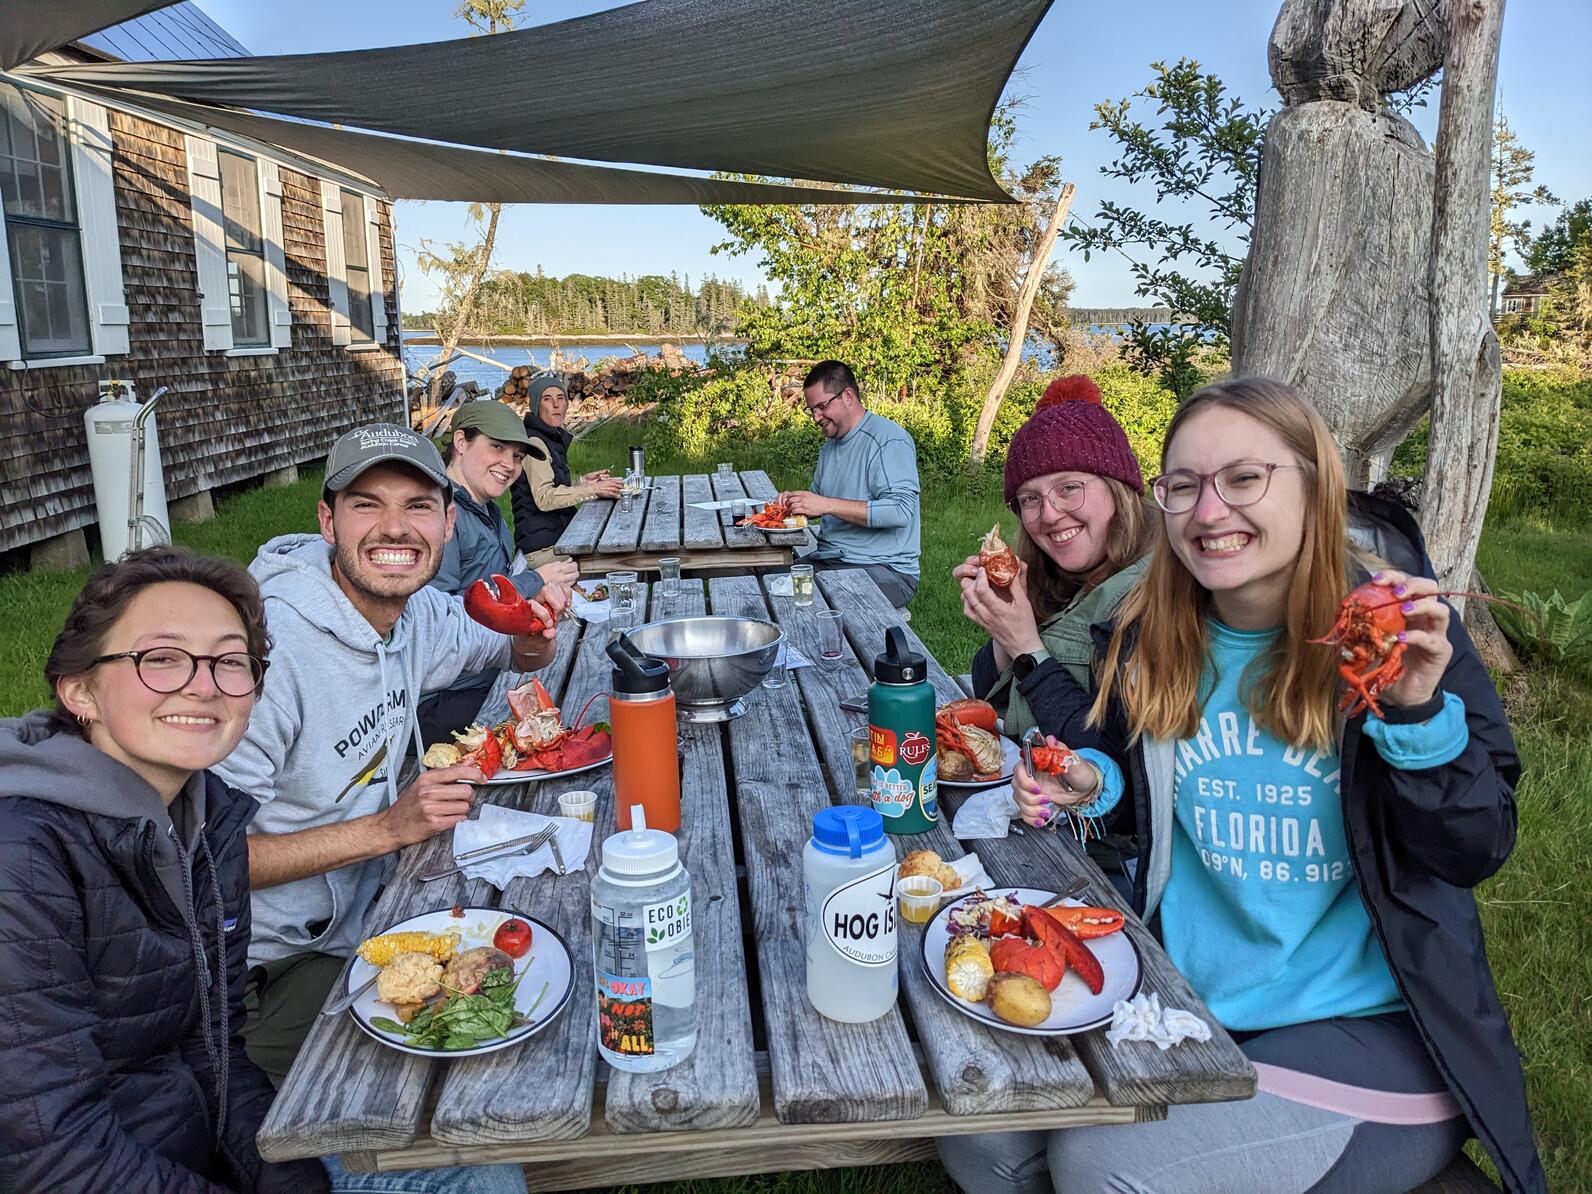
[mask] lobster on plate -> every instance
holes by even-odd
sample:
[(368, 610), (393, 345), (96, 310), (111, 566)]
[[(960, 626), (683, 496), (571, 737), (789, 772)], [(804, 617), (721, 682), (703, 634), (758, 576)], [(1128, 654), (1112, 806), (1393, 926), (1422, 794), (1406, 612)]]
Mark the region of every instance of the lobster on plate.
[(612, 753), (612, 742), (607, 726), (601, 723), (575, 728), (564, 726), (559, 708), (540, 681), (533, 676), (526, 684), (506, 694), (513, 717), (499, 729), (504, 742), (506, 765), (517, 771), (533, 770), (566, 771), (600, 761)]
[(766, 503), (762, 509), (738, 522), (737, 526), (746, 526), (764, 529), (784, 529), (792, 522), (805, 523), (805, 519), (799, 519), (792, 515), (787, 501), (775, 499)]
[(471, 763), (479, 769), (484, 779), (491, 779), (501, 768), (503, 761), (503, 747), (498, 735), (485, 725), (473, 724), (464, 730), (453, 732), (455, 743), (435, 743), (424, 752), (423, 765), (428, 768), (439, 768)]
[(1019, 571), (1019, 560), (1012, 548), (1003, 541), (998, 523), (982, 537), (978, 556), (979, 566), (983, 569), (990, 586), (1000, 589), (1008, 589), (1015, 580)]
[(1026, 905), (1023, 909), (1018, 933), (995, 940), (990, 947), (990, 957), (996, 971), (1026, 974), (1040, 982), (1047, 991), (1054, 991), (1070, 967), (1085, 983), (1093, 994), (1099, 994), (1105, 984), (1103, 967), (1081, 938), (1047, 910), (1034, 905)]
[(970, 782), (998, 778), (1004, 769), (1004, 754), (997, 728), (997, 711), (987, 701), (965, 698), (942, 705), (936, 714), (937, 767), (940, 777), (957, 782)]

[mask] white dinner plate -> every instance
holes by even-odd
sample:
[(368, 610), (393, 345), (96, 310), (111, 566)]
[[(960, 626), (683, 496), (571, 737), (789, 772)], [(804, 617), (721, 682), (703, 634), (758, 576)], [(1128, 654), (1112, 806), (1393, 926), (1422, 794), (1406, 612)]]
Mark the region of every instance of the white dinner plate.
[(985, 788), (1010, 781), (1016, 764), (1021, 758), (1021, 748), (1019, 744), (1003, 736), (1000, 739), (1003, 755), (1002, 774), (996, 778), (962, 781), (947, 780), (942, 774), (937, 777), (937, 783), (942, 786), (958, 789), (976, 789)]
[(532, 770), (517, 771), (509, 769), (501, 769), (479, 786), (498, 786), (524, 783), (575, 775), (608, 765), (613, 760), (612, 750), (604, 758), (577, 767), (554, 771)]
[[(371, 1022), (372, 1018), (396, 1019), (393, 1005), (378, 998), (376, 986), (362, 994), (348, 1009), (361, 1029), (382, 1044), (413, 1055), (450, 1058), (477, 1056), (514, 1045), (540, 1031), (560, 1014), (571, 997), (573, 982), (573, 960), (566, 942), (556, 930), (536, 918), (505, 908), (463, 907), (463, 918), (453, 916), (454, 909), (441, 909), (415, 916), (382, 929), (382, 934), (409, 931), (438, 933), (455, 930), (461, 934), (459, 951), (490, 944), (501, 923), (513, 917), (527, 922), (533, 931), (530, 952), (513, 962), (520, 983), (515, 991), (515, 1008), (530, 1021), (512, 1029), (503, 1037), (466, 1050), (442, 1050), (413, 1046), (402, 1035), (377, 1028)], [(379, 971), (356, 955), (349, 969), (347, 991), (353, 991)]]
[[(1080, 977), (1070, 969), (1052, 995), (1052, 1011), (1047, 1019), (1031, 1029), (1002, 1021), (986, 1004), (967, 1001), (953, 994), (945, 982), (945, 952), (952, 937), (946, 927), (952, 910), (976, 899), (1006, 896), (1022, 904), (1041, 904), (1055, 898), (1056, 892), (1018, 887), (993, 889), (946, 904), (924, 930), (922, 940), (923, 965), (934, 988), (948, 1003), (964, 1014), (1002, 1031), (1035, 1036), (1063, 1036), (1109, 1025), (1116, 1002), (1131, 999), (1139, 990), (1142, 974), (1138, 950), (1125, 930), (1083, 942), (1100, 962), (1106, 979), (1101, 994), (1093, 995)], [(1062, 905), (1085, 906), (1081, 900), (1064, 899)]]

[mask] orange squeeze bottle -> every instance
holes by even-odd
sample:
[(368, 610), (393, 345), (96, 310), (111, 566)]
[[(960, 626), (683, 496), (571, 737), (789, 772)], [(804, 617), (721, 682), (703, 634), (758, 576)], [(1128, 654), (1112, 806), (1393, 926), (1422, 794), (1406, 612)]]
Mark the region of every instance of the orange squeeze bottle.
[(613, 773), (617, 829), (624, 832), (631, 829), (631, 807), (638, 804), (644, 809), (646, 827), (677, 834), (681, 825), (680, 764), (675, 698), (670, 686), (667, 662), (640, 652), (625, 633), (605, 648), (613, 664), (610, 712), (613, 746)]

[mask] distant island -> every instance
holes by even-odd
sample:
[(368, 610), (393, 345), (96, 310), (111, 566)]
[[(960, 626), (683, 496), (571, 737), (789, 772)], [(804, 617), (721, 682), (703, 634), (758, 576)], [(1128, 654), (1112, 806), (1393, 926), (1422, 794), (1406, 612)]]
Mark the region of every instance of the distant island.
[(1072, 306), (1067, 310), (1073, 326), (1125, 325), (1137, 321), (1149, 324), (1165, 324), (1177, 321), (1174, 311), (1167, 307), (1129, 308), (1087, 308)]

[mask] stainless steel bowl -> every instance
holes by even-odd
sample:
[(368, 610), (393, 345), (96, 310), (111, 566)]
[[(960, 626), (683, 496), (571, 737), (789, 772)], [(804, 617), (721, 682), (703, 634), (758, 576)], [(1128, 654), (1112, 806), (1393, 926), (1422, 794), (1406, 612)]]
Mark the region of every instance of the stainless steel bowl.
[(739, 616), (711, 615), (673, 617), (649, 623), (628, 632), (637, 649), (668, 662), (672, 687), (683, 719), (694, 721), (725, 721), (745, 711), (741, 698), (755, 689), (766, 677), (778, 653), (784, 635), (780, 627), (772, 622)]

